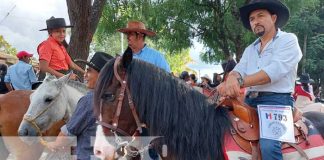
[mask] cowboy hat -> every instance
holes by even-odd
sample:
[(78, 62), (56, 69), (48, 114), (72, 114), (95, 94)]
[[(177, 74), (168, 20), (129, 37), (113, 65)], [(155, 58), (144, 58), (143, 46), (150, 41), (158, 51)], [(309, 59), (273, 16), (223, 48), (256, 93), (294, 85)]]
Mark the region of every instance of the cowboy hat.
[(252, 0), (250, 3), (240, 8), (240, 13), (241, 19), (245, 28), (251, 30), (251, 28), (249, 18), (251, 12), (256, 10), (259, 9), (264, 9), (268, 10), (271, 14), (276, 14), (277, 16), (276, 25), (277, 27), (281, 27), (285, 25), (287, 22), (289, 18), (289, 9), (283, 3), (278, 0)]
[(129, 21), (127, 24), (126, 28), (123, 28), (116, 30), (123, 33), (135, 32), (139, 32), (144, 34), (148, 36), (154, 36), (157, 34), (154, 32), (146, 29), (145, 24), (139, 21)]
[(310, 78), (309, 74), (307, 73), (303, 73), (299, 78), (298, 82), (299, 81), (301, 83), (314, 83), (314, 80)]
[(209, 80), (211, 83), (211, 78), (206, 74), (205, 74), (200, 78), (203, 79), (203, 78)]
[(107, 62), (113, 58), (112, 56), (104, 52), (96, 52), (93, 56), (90, 61), (87, 61), (79, 59), (75, 60), (75, 62), (79, 62), (84, 63), (90, 67), (94, 69), (99, 72), (100, 72), (100, 71), (104, 66)]
[(70, 25), (66, 25), (65, 20), (64, 18), (56, 18), (52, 16), (50, 19), (46, 20), (46, 22), (47, 28), (39, 30), (39, 31), (43, 31), (52, 29), (63, 28), (70, 28), (74, 26)]

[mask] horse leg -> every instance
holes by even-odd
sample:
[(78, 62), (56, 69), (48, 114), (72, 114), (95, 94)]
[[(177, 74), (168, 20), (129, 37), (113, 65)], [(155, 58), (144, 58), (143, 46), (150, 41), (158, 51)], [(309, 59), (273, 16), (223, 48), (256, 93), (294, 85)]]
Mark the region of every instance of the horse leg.
[(0, 160), (6, 160), (9, 155), (9, 151), (7, 149), (1, 136), (0, 137)]

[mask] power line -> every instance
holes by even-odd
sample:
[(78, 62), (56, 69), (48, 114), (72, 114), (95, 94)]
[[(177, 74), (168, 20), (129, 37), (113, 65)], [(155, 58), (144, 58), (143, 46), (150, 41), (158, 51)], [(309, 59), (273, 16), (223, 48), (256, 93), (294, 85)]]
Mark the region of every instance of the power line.
[(10, 14), (16, 6), (15, 4), (11, 9), (4, 17), (0, 22), (1, 25), (4, 21)]

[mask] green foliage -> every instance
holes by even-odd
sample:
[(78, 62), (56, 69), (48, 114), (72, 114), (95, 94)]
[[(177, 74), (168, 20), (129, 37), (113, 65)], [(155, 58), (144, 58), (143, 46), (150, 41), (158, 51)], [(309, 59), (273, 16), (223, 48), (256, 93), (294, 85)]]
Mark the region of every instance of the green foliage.
[(312, 78), (316, 80), (318, 83), (319, 79), (323, 79), (322, 80), (324, 79), (324, 74), (323, 76), (324, 70), (324, 32), (323, 34), (319, 34), (311, 38), (310, 39), (308, 45), (309, 46), (307, 49), (307, 57), (305, 66), (306, 70), (306, 71), (310, 73)]
[[(95, 36), (91, 44), (91, 52), (93, 52), (100, 51), (105, 52), (113, 56), (122, 53), (121, 48), (121, 34), (117, 33), (116, 33), (105, 36)], [(127, 45), (127, 41), (124, 39), (123, 43), (124, 49), (125, 49)]]
[(4, 38), (1, 34), (0, 37), (0, 51), (3, 52), (4, 52), (11, 55), (16, 55), (17, 51), (16, 48), (12, 47)]
[[(315, 80), (316, 83), (315, 86), (319, 86), (321, 85), (324, 90), (324, 82), (323, 84), (324, 76), (324, 23), (324, 0), (306, 0), (308, 1), (301, 0), (285, 0), (287, 4), (293, 13), (288, 24), (284, 29), (285, 30), (295, 33), (298, 37), (299, 43), (302, 49), (303, 53), (303, 60), (299, 64), (299, 68), (298, 73), (300, 74), (303, 70), (310, 74), (311, 78)], [(304, 44), (306, 44), (306, 48), (304, 48)]]
[(165, 54), (165, 57), (169, 64), (172, 72), (175, 74), (173, 75), (179, 75), (182, 71), (187, 70), (191, 70), (187, 68), (186, 65), (187, 64), (192, 61), (189, 54), (189, 49), (186, 50), (181, 51), (183, 52), (172, 54)]

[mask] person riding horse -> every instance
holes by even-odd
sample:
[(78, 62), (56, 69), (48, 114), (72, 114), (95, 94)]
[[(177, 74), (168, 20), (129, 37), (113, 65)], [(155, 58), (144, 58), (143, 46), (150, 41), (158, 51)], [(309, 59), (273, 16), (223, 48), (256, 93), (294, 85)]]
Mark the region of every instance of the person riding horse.
[[(72, 61), (66, 49), (68, 45), (65, 40), (66, 34), (66, 28), (71, 28), (71, 25), (66, 25), (64, 18), (56, 18), (52, 16), (50, 19), (46, 20), (47, 28), (39, 30), (42, 31), (48, 31), (49, 36), (48, 39), (39, 44), (37, 48), (37, 51), (39, 55), (39, 70), (40, 68), (39, 80), (44, 80), (46, 72), (51, 74), (59, 78), (67, 74), (69, 69), (74, 69), (81, 72), (84, 75), (85, 71)], [(74, 74), (69, 78), (76, 79), (76, 75)]]
[[(255, 33), (259, 38), (246, 48), (240, 61), (229, 75), (225, 83), (224, 82), (218, 86), (219, 93), (224, 96), (236, 97), (240, 95), (240, 87), (246, 87), (248, 91), (245, 102), (251, 106), (256, 107), (259, 105), (272, 105), (291, 106), (293, 109), (293, 99), (291, 94), (294, 90), (294, 86), (297, 74), (297, 69), (298, 63), (301, 59), (302, 53), (298, 43), (298, 39), (294, 34), (281, 31), (279, 28), (285, 25), (289, 18), (289, 9), (280, 0), (252, 0), (250, 3), (240, 8), (240, 13), (241, 19), (245, 28)], [(283, 159), (280, 141), (261, 138), (260, 143), (261, 152), (263, 160), (279, 160)]]

